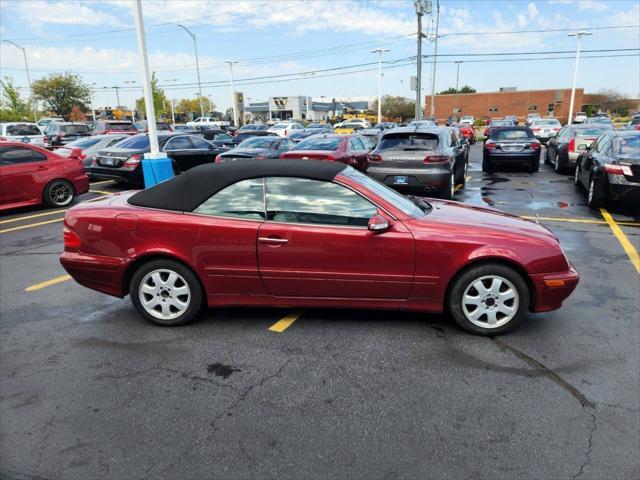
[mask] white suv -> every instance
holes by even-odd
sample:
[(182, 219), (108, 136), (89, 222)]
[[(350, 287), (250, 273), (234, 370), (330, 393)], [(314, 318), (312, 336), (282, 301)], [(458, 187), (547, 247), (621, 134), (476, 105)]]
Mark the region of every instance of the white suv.
[(293, 122), (281, 122), (268, 129), (267, 132), (276, 134), (282, 137), (286, 137), (294, 131), (304, 129), (304, 128), (301, 124)]
[(575, 115), (573, 123), (583, 123), (587, 118), (587, 114), (584, 112), (577, 112)]
[(0, 141), (20, 142), (33, 144), (44, 148), (44, 136), (36, 123), (22, 122), (9, 122), (0, 124)]

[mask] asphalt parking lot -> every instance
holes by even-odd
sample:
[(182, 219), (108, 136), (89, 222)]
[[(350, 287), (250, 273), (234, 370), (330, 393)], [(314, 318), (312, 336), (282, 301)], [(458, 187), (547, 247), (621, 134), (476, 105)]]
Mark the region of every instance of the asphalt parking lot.
[[(601, 212), (589, 210), (569, 175), (559, 175), (543, 164), (537, 174), (515, 171), (483, 174), (480, 169), (481, 144), (472, 147), (468, 183), (455, 200), (494, 207), (539, 220), (554, 230), (581, 276), (581, 283), (560, 311), (531, 315), (516, 332), (496, 338), (479, 338), (459, 331), (446, 317), (383, 311), (240, 309), (207, 310), (198, 322), (181, 328), (154, 328), (139, 316), (129, 302), (88, 290), (68, 279), (57, 258), (62, 250), (61, 211), (27, 209), (0, 218), (0, 367), (1, 477), (18, 479), (61, 478), (297, 478), (639, 478), (640, 431), (640, 213), (617, 205)], [(112, 182), (95, 183), (82, 201), (119, 189)]]

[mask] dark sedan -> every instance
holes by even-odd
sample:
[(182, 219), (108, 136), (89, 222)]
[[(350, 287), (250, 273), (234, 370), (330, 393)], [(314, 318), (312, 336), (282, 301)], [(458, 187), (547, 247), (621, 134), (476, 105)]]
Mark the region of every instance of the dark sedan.
[(557, 135), (550, 138), (547, 143), (544, 160), (546, 164), (552, 164), (556, 172), (560, 173), (569, 168), (573, 168), (580, 153), (586, 149), (594, 140), (607, 131), (613, 130), (613, 126), (605, 124), (579, 124), (564, 126)]
[(264, 137), (255, 137), (247, 139), (235, 148), (232, 149), (218, 155), (215, 160), (216, 163), (222, 163), (227, 161), (246, 160), (250, 159), (259, 160), (279, 158), (281, 154), (292, 149), (297, 144), (289, 139), (277, 136), (266, 136)]
[(368, 175), (390, 187), (402, 191), (418, 192), (447, 199), (453, 199), (457, 184), (465, 185), (467, 165), (465, 149), (461, 145), (453, 129), (435, 127), (423, 129), (406, 127), (386, 131), (376, 149), (370, 153)]
[[(138, 134), (111, 147), (98, 152), (87, 173), (93, 179), (112, 179), (141, 186), (144, 182), (141, 162), (145, 153), (150, 152), (149, 137), (145, 134)], [(195, 166), (207, 163), (213, 163), (217, 155), (228, 150), (213, 145), (198, 136), (179, 133), (181, 134), (158, 135), (158, 141), (161, 152), (165, 152), (172, 161), (174, 172), (178, 174)]]
[(640, 203), (640, 131), (616, 131), (612, 130), (605, 133), (581, 154), (576, 163), (574, 181), (576, 185), (586, 188), (588, 205), (592, 208), (596, 208), (610, 200), (614, 200), (634, 203), (637, 208)]
[(491, 173), (500, 166), (511, 165), (523, 165), (527, 167), (529, 172), (532, 173), (539, 170), (541, 143), (534, 135), (530, 128), (525, 126), (513, 126), (509, 127), (492, 128), (489, 138), (486, 140), (483, 149), (482, 171)]
[(236, 132), (231, 141), (232, 146), (237, 146), (245, 140), (249, 138), (255, 137), (272, 136), (277, 136), (265, 130), (249, 130), (251, 131)]

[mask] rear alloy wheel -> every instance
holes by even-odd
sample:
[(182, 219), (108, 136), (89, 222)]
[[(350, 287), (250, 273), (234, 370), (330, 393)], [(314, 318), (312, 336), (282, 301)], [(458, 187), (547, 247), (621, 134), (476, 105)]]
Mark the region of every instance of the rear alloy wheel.
[(579, 170), (577, 164), (575, 169), (574, 176), (574, 185), (578, 188), (582, 187), (581, 186), (579, 176)]
[(69, 181), (61, 179), (59, 180), (55, 180), (49, 183), (44, 190), (43, 199), (46, 204), (51, 207), (63, 207), (69, 205), (73, 200), (75, 195), (73, 186)]
[(455, 321), (460, 327), (469, 332), (482, 335), (494, 335), (507, 332), (511, 330), (521, 323), (529, 306), (529, 291), (525, 281), (518, 273), (511, 268), (500, 264), (485, 264), (471, 268), (458, 277), (452, 286), (448, 300), (449, 309)]
[(591, 208), (597, 208), (600, 206), (601, 202), (596, 191), (596, 187), (594, 177), (590, 177), (587, 195), (587, 205)]
[(449, 179), (448, 185), (444, 186), (444, 188), (442, 196), (443, 199), (449, 200), (453, 199), (455, 191), (455, 172), (452, 172)]
[(131, 300), (139, 312), (147, 319), (153, 323), (164, 326), (174, 326), (186, 324), (195, 318), (201, 308), (203, 295), (198, 279), (192, 271), (180, 263), (169, 260), (156, 260), (142, 265), (134, 274), (131, 280), (130, 289)]
[(555, 156), (554, 167), (554, 171), (557, 173), (562, 173), (564, 169), (562, 165), (560, 164), (560, 160), (559, 158), (560, 156), (558, 152)]

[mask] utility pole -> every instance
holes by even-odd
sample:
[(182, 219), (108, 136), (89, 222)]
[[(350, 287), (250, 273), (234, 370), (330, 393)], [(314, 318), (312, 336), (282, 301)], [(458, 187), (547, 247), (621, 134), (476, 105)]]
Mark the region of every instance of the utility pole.
[(93, 100), (94, 89), (97, 82), (93, 82), (90, 87), (90, 105), (92, 113), (93, 122), (95, 123), (96, 122), (96, 118), (94, 105)]
[(31, 104), (34, 117), (34, 122), (38, 122), (37, 115), (37, 110), (35, 101), (33, 99), (32, 85), (31, 82), (30, 75), (27, 58), (26, 51), (24, 47), (20, 46), (13, 42), (8, 40), (1, 40), (4, 42), (13, 46), (22, 51), (24, 60), (27, 79), (29, 87)]
[(234, 80), (233, 73), (233, 64), (238, 63), (237, 61), (226, 61), (225, 63), (229, 64), (230, 69), (231, 91), (231, 95), (233, 112), (234, 122), (234, 126), (239, 127), (238, 113), (235, 98)]
[(430, 102), (430, 116), (435, 116), (435, 91), (436, 69), (437, 55), (438, 43), (439, 21), (439, 0), (436, 0), (436, 26), (434, 44), (434, 54), (432, 68), (432, 84)]
[(191, 37), (193, 41), (194, 45), (196, 65), (197, 74), (198, 88), (199, 103), (201, 111), (201, 117), (204, 117), (204, 109), (202, 97), (201, 80), (200, 75), (198, 55), (197, 44), (197, 39), (196, 35), (183, 25), (176, 25), (185, 30)]
[(382, 101), (382, 57), (383, 53), (391, 51), (388, 49), (383, 49), (379, 48), (371, 51), (374, 53), (378, 53), (379, 57), (378, 62), (378, 91), (377, 120), (379, 126), (382, 121), (382, 107), (381, 109)]
[(430, 10), (430, 4), (429, 0), (426, 0), (425, 4), (423, 4), (423, 0), (414, 0), (417, 18), (417, 50), (416, 65), (417, 67), (416, 82), (415, 120), (419, 120), (422, 118), (421, 99), (421, 85), (422, 63), (422, 40), (423, 36), (422, 29), (422, 17), (426, 10)]
[(116, 109), (119, 109), (120, 105), (119, 92), (119, 86), (117, 85), (116, 84), (113, 88), (115, 89), (117, 100)]
[(309, 120), (310, 113), (309, 104), (308, 86), (307, 83), (308, 77), (311, 76), (316, 75), (312, 72), (309, 73), (304, 76), (305, 86), (305, 96), (306, 112), (306, 116), (305, 120)]
[(458, 103), (459, 97), (459, 82), (460, 64), (464, 62), (462, 61), (455, 61), (454, 64), (455, 62), (457, 66), (456, 83), (456, 108), (460, 108), (459, 101)]
[[(135, 92), (134, 95), (133, 105), (131, 109), (132, 119), (132, 121), (135, 125), (135, 109), (136, 105)], [(124, 83), (132, 86), (133, 88), (136, 81), (134, 80), (126, 80), (128, 81), (124, 81)]]
[(591, 32), (583, 31), (572, 33), (567, 36), (576, 36), (577, 38), (576, 57), (574, 71), (573, 81), (571, 93), (569, 115), (567, 124), (571, 125), (573, 120), (574, 102), (576, 85), (577, 81), (578, 69), (580, 56), (581, 42), (583, 36), (593, 35)]
[[(170, 101), (172, 120), (172, 124), (176, 125), (175, 124), (175, 116), (173, 99), (174, 98), (170, 97)], [(175, 78), (170, 78), (172, 79), (165, 79), (164, 82), (166, 83), (170, 83), (175, 82), (179, 79)]]

